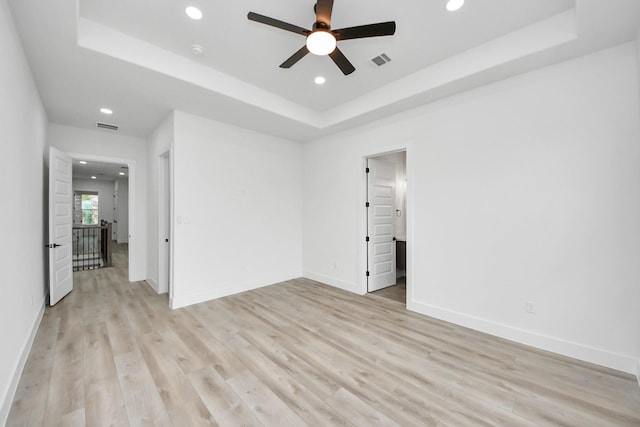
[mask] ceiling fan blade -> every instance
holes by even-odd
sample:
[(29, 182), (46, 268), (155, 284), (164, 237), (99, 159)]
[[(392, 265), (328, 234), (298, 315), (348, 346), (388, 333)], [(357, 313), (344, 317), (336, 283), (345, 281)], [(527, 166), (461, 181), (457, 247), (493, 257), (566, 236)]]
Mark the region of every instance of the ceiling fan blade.
[(280, 68), (289, 68), (292, 66), (309, 53), (309, 51), (306, 46), (305, 44), (303, 47), (296, 52), (289, 58), (280, 65)]
[(252, 12), (249, 12), (247, 16), (249, 20), (264, 24), (298, 34), (302, 35), (307, 36), (311, 31), (301, 27), (291, 24), (272, 18)]
[(348, 75), (355, 71), (355, 67), (351, 63), (344, 55), (340, 50), (341, 49), (337, 48), (331, 53), (329, 55), (334, 62), (340, 69), (344, 75)]
[(331, 17), (332, 14), (333, 0), (317, 0), (316, 7), (316, 22), (320, 22), (324, 23), (328, 27), (330, 27)]
[(396, 29), (396, 25), (395, 21), (394, 21), (351, 27), (333, 30), (331, 32), (333, 33), (337, 40), (345, 40), (363, 38), (394, 35)]

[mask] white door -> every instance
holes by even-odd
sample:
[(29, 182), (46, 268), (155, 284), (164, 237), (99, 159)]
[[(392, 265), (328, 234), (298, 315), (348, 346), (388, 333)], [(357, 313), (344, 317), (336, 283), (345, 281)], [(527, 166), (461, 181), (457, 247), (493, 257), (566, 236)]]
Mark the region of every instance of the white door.
[(395, 164), (385, 160), (372, 158), (367, 160), (367, 200), (369, 204), (367, 214), (367, 220), (368, 240), (367, 245), (368, 283), (368, 293), (396, 284), (396, 256), (394, 232), (395, 228), (395, 191), (396, 169)]
[(114, 186), (114, 192), (113, 196), (114, 200), (113, 216), (112, 227), (112, 240), (118, 242), (118, 230), (119, 208), (119, 192), (120, 188), (118, 179), (116, 180)]
[(72, 205), (73, 201), (72, 186), (72, 160), (68, 155), (50, 146), (49, 161), (49, 281), (50, 305), (53, 306), (73, 289), (72, 256)]

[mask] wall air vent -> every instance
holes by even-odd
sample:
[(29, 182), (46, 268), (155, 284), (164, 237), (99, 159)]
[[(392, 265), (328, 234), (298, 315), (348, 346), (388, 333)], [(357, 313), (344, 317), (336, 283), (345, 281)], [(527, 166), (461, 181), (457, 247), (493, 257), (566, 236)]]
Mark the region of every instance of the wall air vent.
[(109, 124), (98, 122), (97, 123), (97, 127), (100, 128), (117, 131), (118, 130), (118, 126), (116, 125)]
[(390, 58), (387, 54), (383, 53), (371, 59), (371, 60), (375, 65), (380, 66), (384, 65), (392, 60)]

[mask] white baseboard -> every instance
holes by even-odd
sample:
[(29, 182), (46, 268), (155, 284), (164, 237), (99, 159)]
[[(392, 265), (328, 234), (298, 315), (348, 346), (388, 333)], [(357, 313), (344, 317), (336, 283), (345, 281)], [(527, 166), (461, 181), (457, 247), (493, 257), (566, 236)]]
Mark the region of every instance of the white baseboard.
[(321, 274), (308, 271), (303, 272), (303, 277), (329, 285), (339, 288), (346, 291), (358, 294), (362, 294), (359, 287), (358, 283), (351, 283), (347, 282), (328, 276)]
[(148, 277), (145, 281), (155, 292), (159, 294), (160, 293), (159, 286), (159, 285), (156, 280), (149, 278)]
[(432, 305), (411, 300), (407, 300), (407, 309), (442, 320), (495, 336), (555, 353), (632, 374), (636, 369), (640, 370), (640, 367), (636, 367), (636, 361), (634, 357), (616, 353), (582, 344), (518, 328), (446, 309)]
[(0, 412), (0, 425), (5, 425), (18, 387), (21, 376), (41, 322), (44, 314), (49, 295), (47, 293), (41, 302), (41, 306), (32, 326), (30, 334), (23, 348), (12, 378), (11, 382), (5, 396)]
[(176, 296), (175, 291), (176, 287), (174, 287), (174, 294), (173, 298), (170, 298), (170, 308), (176, 309), (203, 302), (255, 289), (290, 280), (300, 276), (299, 275), (293, 276), (295, 277), (275, 278), (270, 280), (257, 282), (253, 281), (212, 289), (206, 292), (202, 292), (188, 295), (182, 295)]

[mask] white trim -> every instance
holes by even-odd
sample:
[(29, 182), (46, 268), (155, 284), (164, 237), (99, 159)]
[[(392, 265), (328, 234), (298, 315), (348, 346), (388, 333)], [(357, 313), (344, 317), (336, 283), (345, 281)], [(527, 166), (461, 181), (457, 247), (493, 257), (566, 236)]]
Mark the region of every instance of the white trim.
[(352, 283), (346, 282), (336, 278), (318, 273), (307, 271), (303, 272), (303, 277), (319, 282), (350, 292), (362, 295), (367, 291), (361, 292), (361, 289), (358, 283)]
[(30, 334), (23, 348), (12, 378), (5, 396), (0, 413), (0, 425), (4, 425), (6, 424), (13, 401), (18, 388), (19, 382), (35, 339), (46, 308), (46, 302), (49, 296), (48, 290), (41, 303), (41, 307), (32, 326)]
[[(172, 231), (171, 198), (171, 150), (169, 149), (158, 156), (158, 181), (159, 185), (158, 198), (158, 270), (157, 274), (158, 280), (157, 293), (168, 293), (171, 288), (171, 273), (173, 268), (171, 260), (171, 256), (173, 241), (171, 235)], [(169, 245), (165, 244), (164, 238), (169, 238)], [(169, 229), (169, 236), (164, 232)]]
[(169, 229), (170, 238), (169, 247), (169, 284), (168, 282), (169, 290), (168, 289), (169, 295), (170, 307), (172, 307), (174, 296), (174, 273), (175, 235), (175, 206), (174, 201), (175, 197), (174, 174), (175, 151), (174, 149), (175, 141), (172, 140), (168, 151), (169, 153), (169, 204), (170, 206), (169, 219), (170, 224)]
[(407, 309), (429, 316), (478, 331), (519, 343), (565, 356), (607, 367), (632, 374), (636, 361), (634, 357), (612, 352), (578, 343), (518, 328), (439, 307), (434, 305), (416, 301), (408, 298)]
[(155, 292), (159, 294), (160, 293), (159, 289), (159, 285), (158, 282), (151, 278), (148, 278), (144, 280)]

